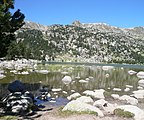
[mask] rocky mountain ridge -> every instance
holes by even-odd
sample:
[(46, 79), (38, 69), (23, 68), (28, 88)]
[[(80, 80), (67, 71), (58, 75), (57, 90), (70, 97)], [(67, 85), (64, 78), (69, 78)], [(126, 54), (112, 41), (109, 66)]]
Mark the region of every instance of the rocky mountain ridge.
[[(119, 28), (120, 27), (115, 27), (102, 23), (80, 23), (79, 21), (75, 21), (70, 25), (59, 25), (57, 24), (49, 26), (46, 26), (31, 22), (26, 22), (26, 23), (23, 27), (23, 28), (18, 31), (17, 32), (17, 38), (19, 49), (23, 48), (19, 54), (22, 54), (22, 56), (39, 59), (53, 60), (60, 61), (72, 61), (95, 62), (100, 62), (123, 63), (144, 63), (144, 49), (143, 51), (144, 45), (144, 27), (137, 27), (129, 29)], [(21, 52), (26, 51), (23, 53)], [(24, 47), (19, 47), (22, 46)]]
[[(130, 35), (134, 37), (135, 38), (139, 38), (144, 40), (144, 27), (140, 26), (131, 28), (123, 28), (112, 26), (108, 24), (104, 23), (80, 23), (79, 21), (75, 21), (71, 24), (74, 26), (85, 28), (94, 32), (94, 33), (99, 31), (102, 32), (107, 32), (120, 33), (126, 35)], [(25, 21), (25, 25), (21, 28), (32, 29), (43, 31), (47, 31), (52, 26), (58, 25), (59, 24), (55, 24), (50, 26), (46, 26), (41, 24), (28, 21)]]

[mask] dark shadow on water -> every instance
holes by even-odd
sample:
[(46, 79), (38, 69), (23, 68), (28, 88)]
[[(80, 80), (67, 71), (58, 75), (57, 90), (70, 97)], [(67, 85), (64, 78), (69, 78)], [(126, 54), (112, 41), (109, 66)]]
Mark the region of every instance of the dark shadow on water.
[[(39, 83), (24, 83), (26, 90), (31, 92), (36, 95), (37, 93), (38, 95), (39, 88), (40, 90), (41, 84)], [(4, 84), (0, 84), (0, 98), (2, 98), (10, 93), (8, 90), (8, 85), (10, 84), (6, 83), (2, 83)]]

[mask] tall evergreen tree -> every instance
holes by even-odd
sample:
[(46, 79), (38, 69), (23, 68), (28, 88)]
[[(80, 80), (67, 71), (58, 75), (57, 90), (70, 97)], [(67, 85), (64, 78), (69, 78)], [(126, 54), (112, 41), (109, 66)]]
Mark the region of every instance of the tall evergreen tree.
[(19, 9), (13, 14), (10, 12), (10, 9), (14, 9), (14, 0), (0, 0), (0, 57), (5, 57), (7, 54), (10, 44), (14, 41), (16, 41), (15, 34), (14, 34), (16, 30), (17, 30), (23, 26), (24, 24), (24, 18), (25, 18), (24, 14), (21, 13)]

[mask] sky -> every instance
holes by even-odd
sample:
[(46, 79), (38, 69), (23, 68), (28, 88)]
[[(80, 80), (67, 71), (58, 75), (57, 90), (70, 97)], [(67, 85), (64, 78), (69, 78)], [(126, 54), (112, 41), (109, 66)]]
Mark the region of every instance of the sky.
[(25, 20), (31, 21), (34, 22), (45, 25), (60, 24), (67, 25), (65, 24), (70, 24), (75, 21), (77, 20), (81, 22), (82, 23), (106, 23), (113, 26), (124, 28), (130, 28), (140, 26), (144, 26), (144, 0), (15, 0), (15, 9), (12, 11), (16, 11), (18, 9), (22, 10), (20, 11), (25, 14)]

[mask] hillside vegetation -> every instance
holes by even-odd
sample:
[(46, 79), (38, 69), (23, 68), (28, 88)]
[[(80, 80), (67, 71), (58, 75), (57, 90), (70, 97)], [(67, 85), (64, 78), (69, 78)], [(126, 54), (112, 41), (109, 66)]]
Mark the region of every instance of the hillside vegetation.
[(17, 38), (17, 42), (13, 46), (9, 54), (9, 58), (16, 57), (23, 57), (28, 58), (48, 60), (63, 61), (76, 61), (89, 62), (124, 63), (144, 63), (144, 27), (139, 27), (128, 29), (121, 28), (115, 27), (102, 23), (92, 23), (86, 24), (78, 22), (80, 21), (76, 21), (69, 25), (57, 25), (45, 26), (31, 22), (26, 22), (22, 29), (16, 32)]

